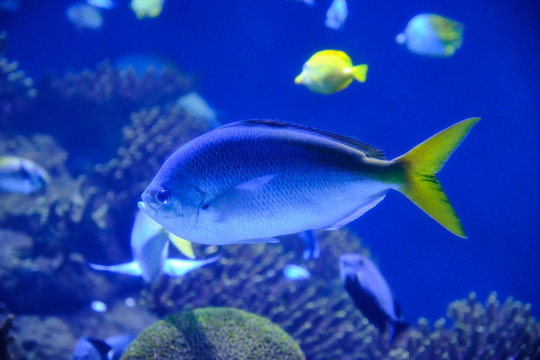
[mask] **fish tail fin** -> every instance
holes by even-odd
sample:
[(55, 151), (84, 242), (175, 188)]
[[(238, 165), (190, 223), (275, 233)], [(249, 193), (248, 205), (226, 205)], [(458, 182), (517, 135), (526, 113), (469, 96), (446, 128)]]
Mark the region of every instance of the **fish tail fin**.
[(366, 77), (368, 68), (368, 64), (361, 64), (363, 65), (358, 65), (353, 67), (351, 72), (353, 77), (358, 81), (362, 83), (366, 81)]
[(453, 125), (429, 138), (405, 154), (393, 160), (404, 168), (404, 179), (399, 186), (398, 190), (445, 228), (459, 237), (466, 238), (463, 227), (456, 213), (435, 174), (441, 170), (447, 160), (467, 135), (472, 128), (481, 118), (469, 118)]

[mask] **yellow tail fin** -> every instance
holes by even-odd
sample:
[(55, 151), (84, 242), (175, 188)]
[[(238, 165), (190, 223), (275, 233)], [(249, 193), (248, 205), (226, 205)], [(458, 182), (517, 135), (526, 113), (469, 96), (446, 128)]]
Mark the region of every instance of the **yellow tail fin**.
[(472, 128), (481, 118), (470, 118), (457, 123), (438, 133), (421, 143), (405, 154), (393, 160), (402, 165), (405, 171), (404, 183), (400, 184), (399, 190), (426, 213), (448, 230), (458, 236), (466, 238), (462, 224), (444, 192), (442, 187), (435, 174), (441, 170), (447, 160), (467, 135)]
[(353, 67), (351, 72), (353, 77), (358, 81), (362, 83), (366, 81), (366, 77), (368, 68), (368, 65), (364, 64), (360, 65), (358, 65)]

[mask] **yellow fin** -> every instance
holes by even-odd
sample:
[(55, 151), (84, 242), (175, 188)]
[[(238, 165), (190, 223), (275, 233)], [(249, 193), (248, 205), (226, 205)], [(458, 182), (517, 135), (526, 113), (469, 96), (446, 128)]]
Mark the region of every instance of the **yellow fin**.
[(350, 57), (344, 52), (340, 50), (322, 50), (315, 54), (315, 55), (320, 56), (334, 56), (339, 58), (347, 63), (352, 65), (352, 61)]
[(358, 65), (353, 67), (351, 73), (354, 78), (355, 79), (360, 82), (365, 82), (368, 68), (368, 65), (364, 64), (360, 65)]
[(399, 190), (425, 212), (449, 231), (462, 238), (466, 238), (463, 227), (435, 174), (441, 170), (447, 160), (473, 127), (481, 118), (470, 118), (457, 123), (431, 137), (415, 147), (411, 151), (393, 160), (403, 167), (405, 174), (404, 181), (400, 185)]
[(175, 235), (169, 232), (168, 235), (169, 239), (179, 251), (187, 257), (191, 259), (195, 259), (195, 257), (191, 242), (190, 242)]

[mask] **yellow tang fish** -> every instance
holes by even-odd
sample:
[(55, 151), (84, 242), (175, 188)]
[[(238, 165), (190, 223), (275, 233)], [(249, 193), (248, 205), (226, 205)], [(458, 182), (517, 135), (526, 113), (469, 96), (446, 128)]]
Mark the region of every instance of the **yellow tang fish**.
[(325, 50), (315, 53), (304, 65), (302, 71), (294, 80), (296, 84), (301, 84), (305, 85), (312, 91), (325, 94), (330, 94), (344, 89), (355, 79), (360, 82), (365, 82), (368, 66), (365, 64), (353, 66), (351, 58), (345, 52), (337, 50)]

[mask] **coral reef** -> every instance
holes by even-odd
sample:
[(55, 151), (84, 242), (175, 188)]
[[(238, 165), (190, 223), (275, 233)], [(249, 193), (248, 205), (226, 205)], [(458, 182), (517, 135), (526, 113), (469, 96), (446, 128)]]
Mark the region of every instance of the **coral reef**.
[(5, 127), (11, 122), (8, 122), (12, 115), (28, 108), (33, 99), (37, 96), (38, 92), (34, 85), (33, 79), (27, 76), (24, 71), (19, 69), (19, 65), (17, 61), (9, 61), (4, 55), (5, 47), (7, 40), (7, 32), (0, 32), (0, 120), (1, 118), (0, 127)]
[(530, 316), (530, 305), (525, 305), (509, 297), (501, 307), (495, 292), (490, 295), (484, 305), (479, 302), (475, 293), (471, 293), (468, 298), (452, 302), (448, 307), (447, 316), (453, 324), (449, 330), (446, 326), (446, 320), (442, 318), (435, 322), (435, 330), (431, 331), (426, 319), (420, 319), (415, 330), (410, 331), (407, 337), (401, 341), (400, 347), (391, 351), (388, 355), (387, 359), (449, 359), (453, 360), (470, 359), (540, 359), (540, 324)]
[[(66, 165), (67, 153), (48, 135), (16, 136), (0, 134), (0, 153), (15, 155), (32, 159), (41, 165), (51, 174), (52, 182), (45, 192), (30, 196), (18, 194), (0, 194), (0, 227), (27, 233), (26, 240), (14, 245), (18, 247), (0, 269), (0, 299), (19, 312), (41, 312), (70, 299), (70, 306), (58, 306), (64, 311), (76, 309), (88, 301), (90, 295), (112, 296), (123, 290), (122, 284), (128, 287), (134, 284), (135, 279), (120, 279), (114, 292), (106, 283), (107, 277), (100, 276), (89, 270), (85, 264), (90, 260), (96, 262), (123, 262), (129, 254), (129, 238), (137, 201), (142, 191), (167, 156), (184, 142), (210, 129), (210, 125), (204, 120), (186, 116), (182, 110), (172, 107), (166, 110), (155, 107), (133, 114), (131, 124), (124, 128), (124, 140), (118, 144), (117, 157), (102, 165), (97, 165), (86, 174), (73, 178), (70, 174)], [(28, 297), (15, 300), (20, 290), (31, 283), (36, 294), (47, 289), (56, 295), (56, 301), (52, 297), (40, 302), (33, 301)], [(4, 281), (9, 278), (17, 280)]]
[[(86, 307), (94, 299), (110, 301), (140, 286), (139, 280), (117, 275), (103, 275), (89, 270), (86, 262), (116, 263), (128, 261), (130, 231), (139, 196), (167, 156), (188, 140), (211, 129), (216, 123), (193, 115), (173, 104), (177, 97), (192, 90), (192, 78), (173, 70), (146, 69), (141, 75), (133, 70), (119, 70), (109, 62), (100, 63), (95, 69), (68, 73), (61, 78), (48, 77), (37, 85), (18, 68), (18, 64), (4, 57), (6, 34), (0, 33), (0, 125), (0, 153), (33, 159), (48, 171), (53, 180), (44, 192), (28, 195), (0, 193), (0, 301), (17, 315), (9, 332), (10, 318), (0, 330), (0, 354), (7, 346), (14, 359), (52, 358), (68, 360), (79, 336), (105, 337), (123, 332), (138, 332), (157, 319), (140, 308), (133, 314), (121, 304), (104, 314), (94, 313)], [(346, 229), (320, 233), (322, 257), (317, 260), (302, 260), (303, 243), (295, 236), (284, 236), (280, 244), (222, 246), (219, 262), (177, 279), (164, 277), (143, 292), (141, 304), (162, 315), (183, 311), (197, 318), (191, 309), (209, 306), (232, 307), (260, 315), (276, 324), (296, 340), (309, 359), (540, 359), (540, 324), (529, 314), (530, 306), (508, 299), (501, 305), (493, 293), (483, 305), (474, 294), (449, 306), (447, 318), (436, 321), (433, 330), (423, 318), (390, 345), (387, 334), (380, 334), (354, 306), (339, 280), (338, 258), (342, 253), (365, 252), (357, 238)], [(292, 282), (285, 279), (281, 271), (288, 262), (305, 265), (313, 275), (309, 280)], [(203, 257), (217, 253), (216, 247), (196, 245), (195, 252)], [(172, 326), (170, 322), (161, 322), (159, 326)], [(36, 134), (39, 130), (54, 136)], [(12, 133), (18, 129), (23, 135)]]
[(93, 272), (89, 271), (82, 255), (75, 253), (69, 254), (59, 253), (52, 255), (36, 253), (34, 242), (27, 234), (0, 229), (0, 243), (2, 243), (2, 250), (0, 254), (0, 301), (6, 304), (9, 309), (17, 313), (37, 313), (66, 312), (78, 310), (89, 302), (91, 298), (106, 296), (116, 293), (123, 288), (108, 282)]
[(117, 149), (116, 157), (104, 164), (96, 166), (94, 180), (101, 179), (101, 183), (106, 183), (110, 189), (125, 196), (139, 196), (165, 160), (169, 155), (184, 143), (199, 135), (212, 129), (212, 125), (207, 120), (190, 116), (176, 106), (165, 109), (156, 106), (133, 113), (131, 117), (131, 124), (123, 128), (123, 136), (122, 145)]
[[(149, 307), (162, 314), (172, 313), (180, 310), (208, 306), (225, 306), (239, 308), (262, 316), (279, 325), (297, 341), (308, 359), (340, 359), (347, 355), (356, 356), (359, 345), (370, 339), (368, 346), (373, 354), (381, 355), (386, 347), (384, 338), (367, 321), (355, 307), (339, 282), (339, 254), (346, 252), (364, 252), (358, 239), (346, 229), (332, 232), (322, 232), (320, 236), (321, 256), (319, 260), (310, 260), (305, 264), (313, 276), (307, 281), (290, 282), (284, 277), (282, 271), (288, 262), (303, 263), (302, 254), (303, 242), (296, 236), (282, 237), (280, 244), (234, 245), (221, 247), (222, 257), (216, 264), (189, 274), (180, 279), (163, 278), (151, 288), (146, 298)], [(216, 248), (196, 246), (197, 250), (209, 257)]]
[(280, 328), (265, 318), (233, 308), (219, 308), (211, 307), (185, 311), (171, 315), (156, 323), (139, 335), (137, 339), (132, 342), (121, 359), (130, 360), (157, 358), (162, 359), (184, 359), (188, 360), (207, 359), (223, 360), (234, 359), (273, 359), (292, 360), (305, 358), (297, 343)]
[(158, 72), (149, 67), (144, 74), (138, 74), (133, 70), (120, 70), (113, 66), (108, 60), (97, 65), (95, 69), (68, 73), (60, 78), (53, 77), (40, 82), (38, 87), (40, 94), (32, 111), (41, 116), (26, 116), (18, 124), (14, 124), (12, 128), (21, 131), (46, 132), (52, 135), (70, 153), (70, 166), (78, 173), (86, 173), (97, 163), (104, 162), (114, 156), (120, 142), (122, 128), (129, 123), (130, 115), (134, 112), (147, 107), (172, 103), (181, 95), (191, 90), (192, 82), (190, 77), (168, 68)]
[(24, 315), (19, 315), (14, 319), (11, 333), (15, 339), (9, 346), (9, 352), (13, 360), (37, 359), (71, 360), (73, 352), (79, 338), (86, 336), (104, 339), (110, 336), (127, 333), (132, 334), (137, 334), (158, 320), (158, 318), (151, 314), (144, 308), (139, 306), (129, 307), (125, 305), (124, 301), (120, 300), (110, 306), (108, 311), (104, 313), (97, 313), (87, 308), (74, 314), (50, 316)]
[(133, 69), (123, 70), (116, 67), (109, 61), (104, 61), (96, 66), (95, 70), (86, 69), (80, 72), (68, 72), (64, 77), (51, 80), (49, 87), (53, 95), (64, 100), (77, 99), (90, 102), (97, 105), (109, 103), (114, 103), (114, 107), (125, 107), (129, 113), (140, 108), (162, 103), (168, 100), (176, 99), (178, 95), (192, 88), (193, 82), (191, 77), (180, 73), (170, 67), (166, 67), (159, 71), (152, 67), (147, 68), (144, 73), (139, 74)]
[[(345, 292), (339, 280), (338, 256), (346, 252), (364, 252), (357, 238), (345, 229), (320, 233), (321, 257), (316, 261), (310, 260), (305, 264), (313, 275), (308, 281), (287, 282), (281, 271), (287, 262), (301, 263), (302, 242), (293, 236), (284, 237), (280, 244), (236, 245), (222, 247), (222, 258), (213, 266), (201, 269), (180, 279), (163, 278), (147, 292), (145, 299), (149, 307), (163, 314), (204, 306), (228, 306), (235, 307), (264, 316), (281, 327), (297, 341), (308, 359), (465, 359), (502, 359), (512, 356), (516, 359), (533, 358), (534, 354), (540, 354), (540, 325), (529, 314), (529, 306), (508, 299), (503, 306), (499, 306), (495, 295), (491, 295), (484, 306), (477, 301), (475, 296), (452, 303), (448, 311), (449, 320), (439, 319), (432, 330), (425, 319), (421, 319), (415, 327), (407, 331), (391, 344), (388, 340), (388, 334), (380, 334), (362, 315)], [(198, 247), (198, 251), (210, 256), (216, 249), (212, 247)], [(453, 323), (453, 327), (447, 328), (447, 323)]]
[(8, 351), (8, 345), (13, 342), (14, 338), (8, 334), (11, 327), (14, 318), (14, 314), (8, 314), (3, 324), (0, 328), (0, 359), (8, 360), (10, 359), (10, 355)]

